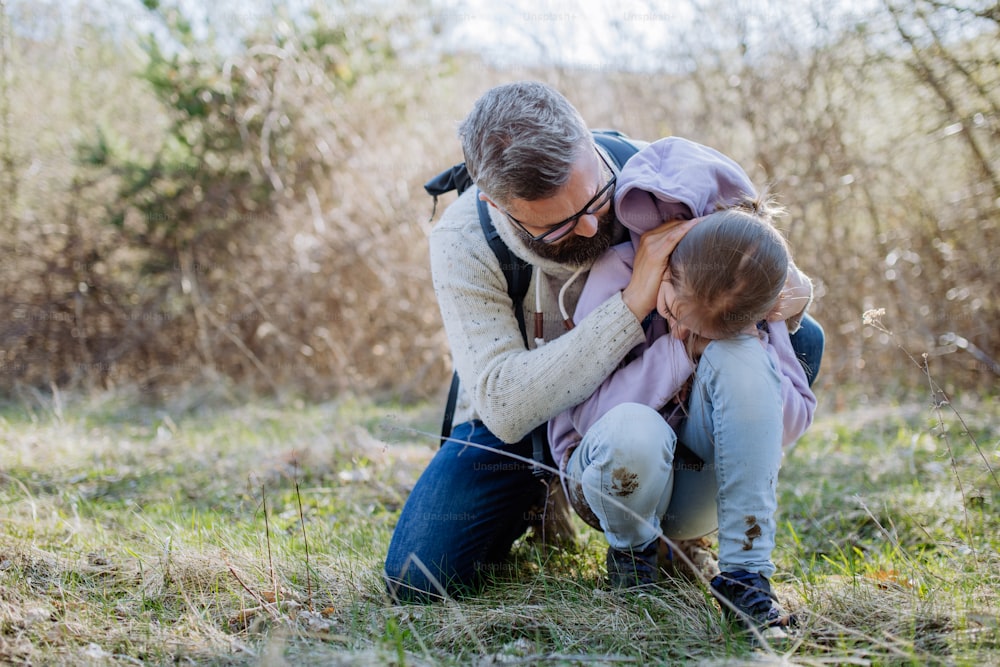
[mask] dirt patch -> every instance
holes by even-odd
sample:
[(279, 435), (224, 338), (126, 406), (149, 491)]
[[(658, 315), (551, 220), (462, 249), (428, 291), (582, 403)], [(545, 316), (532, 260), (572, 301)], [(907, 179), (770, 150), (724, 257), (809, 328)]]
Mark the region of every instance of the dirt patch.
[(612, 492), (619, 497), (623, 497), (631, 495), (638, 487), (638, 475), (624, 467), (620, 467), (612, 471)]
[(762, 535), (762, 530), (757, 521), (756, 515), (746, 515), (744, 520), (748, 528), (745, 532), (746, 538), (743, 543), (743, 550), (748, 551), (752, 549), (754, 540), (758, 538)]

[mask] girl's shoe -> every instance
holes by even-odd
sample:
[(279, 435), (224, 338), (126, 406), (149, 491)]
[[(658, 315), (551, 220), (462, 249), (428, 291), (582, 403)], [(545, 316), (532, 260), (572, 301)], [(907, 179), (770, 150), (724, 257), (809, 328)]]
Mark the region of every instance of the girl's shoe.
[(657, 567), (657, 546), (658, 540), (655, 540), (641, 550), (626, 549), (622, 551), (609, 546), (606, 558), (609, 582), (612, 589), (630, 589), (655, 584), (659, 578), (659, 571)]
[[(721, 573), (711, 580), (711, 588), (715, 596), (720, 599), (720, 605), (725, 616), (730, 620), (739, 620), (746, 624), (751, 623), (759, 629), (775, 627), (788, 627), (794, 623), (794, 618), (785, 614), (778, 605), (777, 600), (772, 592), (769, 580), (759, 573), (739, 570)], [(723, 601), (727, 601), (740, 612), (739, 614)]]

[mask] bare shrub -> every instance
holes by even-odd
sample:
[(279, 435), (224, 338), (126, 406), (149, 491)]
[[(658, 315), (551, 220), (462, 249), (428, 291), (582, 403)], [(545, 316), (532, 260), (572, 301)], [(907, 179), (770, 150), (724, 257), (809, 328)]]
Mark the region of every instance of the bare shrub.
[(443, 377), (447, 364), (437, 343), (439, 326), (426, 268), (425, 212), (412, 207), (411, 190), (425, 178), (415, 162), (435, 143), (432, 136), (415, 133), (404, 117), (419, 105), (428, 69), (404, 63), (386, 35), (409, 18), (359, 13), (339, 17), (340, 25), (317, 22), (306, 33), (251, 39), (248, 48), (226, 58), (198, 43), (177, 14), (162, 14), (180, 48), (165, 53), (155, 39), (145, 43), (146, 65), (141, 78), (155, 97), (164, 131), (153, 141), (137, 147), (109, 124), (77, 146), (71, 196), (47, 210), (67, 221), (39, 234), (36, 229), (8, 240), (16, 260), (7, 270), (30, 278), (14, 296), (14, 280), (4, 281), (13, 305), (0, 333), (5, 367), (17, 381), (31, 385), (135, 382), (169, 391), (185, 381), (228, 378), (253, 390), (288, 389), (317, 397), (340, 391), (420, 393), (426, 376)]
[(160, 12), (172, 40), (146, 43), (141, 80), (129, 80), (134, 53), (91, 24), (68, 36), (58, 30), (34, 41), (5, 29), (1, 122), (9, 129), (0, 147), (3, 224), (0, 293), (0, 366), (9, 386), (139, 386), (177, 394), (196, 381), (322, 398), (346, 391), (420, 397), (440, 392), (450, 364), (426, 263), (430, 201), (419, 186), (438, 171), (462, 159), (453, 129), (477, 96), (496, 83), (521, 78), (543, 79), (562, 89), (594, 127), (614, 127), (642, 140), (677, 134), (714, 146), (743, 164), (757, 183), (768, 184), (790, 211), (786, 230), (799, 265), (817, 281), (814, 311), (829, 335), (820, 387), (904, 388), (918, 384), (906, 360), (885, 355), (877, 332), (862, 327), (861, 312), (882, 306), (909, 350), (928, 351), (943, 386), (992, 388), (996, 384), (1000, 309), (996, 293), (998, 227), (998, 25), (987, 3), (888, 3), (864, 16), (832, 13), (820, 3), (789, 8), (770, 2), (752, 12), (732, 0), (705, 0), (697, 6), (705, 28), (658, 42), (647, 55), (657, 66), (621, 71), (611, 55), (607, 67), (494, 68), (468, 51), (447, 55), (429, 49), (436, 27), (422, 24), (415, 9), (381, 13), (347, 4), (305, 21), (274, 21), (230, 52), (197, 40), (176, 13)]

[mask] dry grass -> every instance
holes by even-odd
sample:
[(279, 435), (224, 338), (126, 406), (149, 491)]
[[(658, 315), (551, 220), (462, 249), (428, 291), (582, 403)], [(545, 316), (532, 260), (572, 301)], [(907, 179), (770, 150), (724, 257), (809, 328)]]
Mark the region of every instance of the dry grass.
[[(750, 659), (765, 664), (988, 664), (1000, 658), (1000, 532), (995, 513), (1000, 490), (986, 481), (982, 462), (960, 438), (952, 436), (958, 467), (949, 471), (925, 408), (907, 411), (886, 405), (851, 426), (852, 413), (826, 418), (788, 455), (783, 474), (776, 590), (803, 623), (792, 640), (753, 647), (729, 631), (703, 585), (686, 579), (673, 581), (654, 594), (624, 595), (603, 591), (603, 537), (581, 525), (578, 543), (562, 550), (523, 542), (493, 584), (477, 597), (430, 606), (392, 606), (382, 593), (381, 562), (400, 504), (433, 449), (434, 407), (426, 411), (348, 402), (309, 405), (253, 403), (236, 407), (217, 400), (188, 408), (146, 408), (109, 395), (90, 399), (64, 398), (57, 414), (52, 401), (8, 405), (0, 420), (0, 501), (4, 508), (0, 555), (0, 660), (18, 664), (308, 664), (741, 664)], [(999, 417), (994, 405), (972, 403), (961, 407), (976, 436), (990, 436)], [(980, 498), (962, 508), (955, 475)], [(995, 460), (998, 442), (983, 442)]]

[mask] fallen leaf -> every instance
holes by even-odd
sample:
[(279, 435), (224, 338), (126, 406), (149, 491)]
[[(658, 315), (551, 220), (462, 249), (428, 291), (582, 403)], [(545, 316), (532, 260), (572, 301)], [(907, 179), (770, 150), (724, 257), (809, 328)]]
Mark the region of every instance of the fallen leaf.
[(868, 576), (876, 581), (881, 588), (888, 588), (895, 586), (909, 588), (913, 588), (913, 580), (902, 577), (898, 571), (894, 570), (879, 570)]

